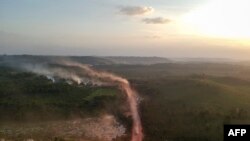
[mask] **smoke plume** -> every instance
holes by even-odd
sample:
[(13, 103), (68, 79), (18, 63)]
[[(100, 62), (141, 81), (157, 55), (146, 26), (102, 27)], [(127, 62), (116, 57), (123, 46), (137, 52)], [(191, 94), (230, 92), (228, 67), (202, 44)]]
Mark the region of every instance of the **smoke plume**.
[(131, 87), (129, 82), (126, 79), (108, 72), (99, 71), (95, 70), (89, 66), (88, 65), (84, 65), (76, 62), (66, 61), (61, 61), (56, 63), (61, 66), (59, 67), (51, 67), (44, 65), (37, 65), (31, 64), (27, 65), (27, 64), (22, 66), (25, 70), (42, 75), (46, 76), (46, 77), (54, 82), (55, 81), (54, 77), (57, 77), (62, 78), (67, 80), (71, 80), (77, 83), (78, 84), (84, 83), (86, 82), (85, 78), (81, 77), (78, 73), (65, 68), (77, 68), (81, 70), (83, 74), (85, 74), (89, 77), (92, 82), (99, 84), (103, 84), (95, 81), (97, 80), (101, 80), (105, 82), (119, 86), (124, 92), (127, 96), (129, 107), (132, 117), (133, 124), (132, 126), (131, 141), (142, 141), (143, 137), (142, 127), (137, 105), (137, 94), (135, 90)]
[(129, 105), (130, 111), (132, 115), (133, 124), (132, 128), (132, 132), (131, 141), (142, 141), (143, 137), (141, 122), (140, 117), (138, 111), (136, 96), (136, 91), (131, 88), (130, 84), (126, 79), (116, 75), (106, 72), (97, 71), (89, 67), (89, 66), (78, 63), (65, 61), (63, 63), (67, 66), (75, 67), (79, 67), (80, 68), (90, 76), (90, 77), (102, 79), (106, 81), (109, 81), (115, 83), (120, 86), (125, 93), (126, 93)]
[(76, 74), (76, 73), (68, 71), (68, 70), (60, 68), (55, 68), (49, 67), (45, 65), (40, 65), (40, 64), (38, 65), (30, 64), (26, 64), (21, 67), (27, 71), (28, 71), (38, 74), (46, 76), (46, 77), (54, 82), (55, 81), (54, 77), (57, 77), (62, 78), (67, 80), (71, 80), (77, 83), (78, 84), (80, 84), (82, 81), (81, 77)]

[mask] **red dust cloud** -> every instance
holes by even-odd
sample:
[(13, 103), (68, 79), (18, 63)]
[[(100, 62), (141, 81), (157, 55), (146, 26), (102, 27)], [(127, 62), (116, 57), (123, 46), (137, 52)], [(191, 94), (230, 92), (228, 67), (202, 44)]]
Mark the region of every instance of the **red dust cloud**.
[(109, 81), (115, 83), (120, 86), (122, 90), (126, 93), (129, 105), (130, 111), (132, 115), (133, 124), (132, 128), (131, 141), (142, 141), (143, 139), (143, 135), (141, 122), (140, 117), (138, 111), (136, 96), (136, 91), (131, 88), (130, 84), (126, 79), (121, 77), (107, 72), (103, 72), (95, 70), (86, 65), (80, 64), (81, 63), (68, 62), (64, 62), (65, 65), (74, 67), (78, 67), (80, 68), (91, 77), (96, 78), (102, 79), (106, 81)]

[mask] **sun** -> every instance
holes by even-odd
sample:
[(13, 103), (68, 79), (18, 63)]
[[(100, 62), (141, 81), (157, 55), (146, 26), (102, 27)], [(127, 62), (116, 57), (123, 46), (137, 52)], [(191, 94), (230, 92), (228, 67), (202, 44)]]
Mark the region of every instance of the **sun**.
[(190, 28), (197, 33), (205, 35), (220, 37), (233, 38), (240, 38), (249, 39), (250, 37), (250, 7), (249, 9), (250, 1), (248, 0), (213, 0), (208, 3), (186, 14), (182, 17), (182, 21), (186, 26)]

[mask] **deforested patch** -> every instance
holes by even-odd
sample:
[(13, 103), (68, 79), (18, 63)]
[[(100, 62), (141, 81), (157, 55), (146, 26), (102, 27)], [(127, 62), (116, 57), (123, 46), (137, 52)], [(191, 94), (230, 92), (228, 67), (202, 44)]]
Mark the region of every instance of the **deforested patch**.
[(13, 125), (4, 125), (0, 127), (0, 141), (4, 140), (13, 140), (20, 139), (32, 141), (48, 139), (53, 139), (78, 140), (86, 140), (111, 141), (117, 138), (122, 136), (126, 136), (126, 128), (116, 120), (114, 116), (110, 115), (102, 115), (104, 116), (93, 118), (87, 118), (83, 119), (79, 118), (70, 120), (62, 121), (54, 121), (35, 123), (21, 124), (21, 123)]

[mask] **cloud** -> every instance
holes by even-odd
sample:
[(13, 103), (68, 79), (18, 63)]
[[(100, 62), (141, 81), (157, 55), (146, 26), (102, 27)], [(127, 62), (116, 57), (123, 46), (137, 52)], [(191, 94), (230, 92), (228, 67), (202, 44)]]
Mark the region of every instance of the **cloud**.
[(143, 22), (147, 24), (165, 24), (171, 22), (171, 20), (166, 18), (160, 17), (156, 17), (154, 18), (146, 18), (142, 19), (142, 23)]
[(153, 12), (155, 10), (151, 7), (141, 6), (122, 6), (124, 7), (120, 7), (120, 13), (131, 16), (140, 15), (144, 15), (144, 14)]
[(145, 37), (145, 38), (152, 39), (160, 39), (162, 37), (159, 35), (148, 35), (146, 36)]

